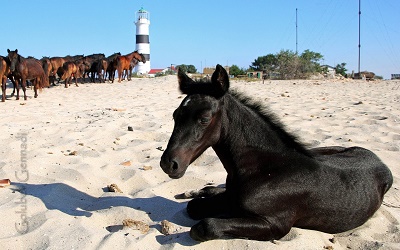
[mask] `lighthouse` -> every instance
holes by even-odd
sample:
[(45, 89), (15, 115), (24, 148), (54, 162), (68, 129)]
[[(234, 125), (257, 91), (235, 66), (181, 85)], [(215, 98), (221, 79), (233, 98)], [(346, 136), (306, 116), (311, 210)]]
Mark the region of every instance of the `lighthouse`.
[(136, 67), (136, 71), (140, 74), (147, 74), (150, 70), (150, 54), (149, 31), (149, 27), (150, 23), (149, 16), (150, 18), (150, 13), (142, 8), (141, 9), (137, 11), (135, 16), (136, 34), (136, 49), (139, 53), (143, 54), (146, 59), (146, 63), (139, 62)]

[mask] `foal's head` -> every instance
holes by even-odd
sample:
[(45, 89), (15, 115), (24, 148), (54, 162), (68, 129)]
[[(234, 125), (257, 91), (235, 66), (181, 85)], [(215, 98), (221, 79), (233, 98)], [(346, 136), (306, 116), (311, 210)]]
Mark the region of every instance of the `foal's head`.
[(221, 123), (221, 110), (223, 106), (223, 98), (229, 87), (229, 80), (226, 70), (218, 64), (212, 76), (211, 81), (202, 81), (198, 82), (194, 81), (179, 69), (178, 76), (180, 90), (187, 95), (183, 100), (178, 108), (174, 111), (173, 116), (175, 122), (174, 129), (166, 149), (161, 158), (160, 167), (172, 178), (179, 178), (183, 176), (188, 166), (197, 158), (209, 147), (217, 143), (220, 137)]

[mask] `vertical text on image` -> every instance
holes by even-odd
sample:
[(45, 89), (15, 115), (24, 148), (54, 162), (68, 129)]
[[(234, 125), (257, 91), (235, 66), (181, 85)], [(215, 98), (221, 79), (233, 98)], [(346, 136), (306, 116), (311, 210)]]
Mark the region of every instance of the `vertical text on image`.
[[(29, 179), (29, 173), (27, 163), (27, 132), (19, 132), (16, 138), (21, 141), (20, 152), (20, 168), (15, 171), (15, 176), (18, 181), (23, 182), (27, 182)], [(20, 214), (19, 221), (15, 222), (15, 227), (18, 233), (23, 234), (27, 233), (29, 229), (27, 214), (27, 207), (26, 192), (25, 187), (21, 187), (20, 194), (21, 192), (21, 197), (15, 202), (18, 206), (19, 209), (15, 213)]]

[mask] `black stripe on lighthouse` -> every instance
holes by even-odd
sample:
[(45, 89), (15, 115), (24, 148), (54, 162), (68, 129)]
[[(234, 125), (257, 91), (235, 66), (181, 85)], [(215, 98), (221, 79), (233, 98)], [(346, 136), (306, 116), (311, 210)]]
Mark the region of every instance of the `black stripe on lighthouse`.
[(136, 35), (136, 42), (137, 44), (142, 43), (149, 44), (149, 35)]
[(146, 61), (150, 61), (150, 54), (141, 54), (145, 57)]

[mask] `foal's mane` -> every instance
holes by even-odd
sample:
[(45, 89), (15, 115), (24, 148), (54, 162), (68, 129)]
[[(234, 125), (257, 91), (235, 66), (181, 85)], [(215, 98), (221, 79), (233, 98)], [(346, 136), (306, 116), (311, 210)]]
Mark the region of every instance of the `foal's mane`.
[(274, 113), (271, 111), (260, 102), (253, 99), (233, 89), (229, 89), (228, 93), (234, 98), (251, 110), (260, 116), (265, 122), (269, 124), (274, 131), (278, 133), (278, 135), (282, 140), (282, 142), (291, 148), (295, 149), (298, 152), (306, 155), (311, 157), (312, 155), (307, 149), (305, 145), (301, 143), (297, 136), (286, 131), (285, 127)]
[(211, 81), (212, 80), (205, 78), (207, 79), (197, 79), (193, 80), (190, 84), (184, 84), (179, 86), (182, 92), (188, 95), (195, 94), (200, 94), (213, 96), (217, 98), (220, 98), (228, 94), (237, 100), (245, 106), (261, 117), (267, 124), (269, 124), (273, 131), (275, 131), (281, 139), (284, 144), (302, 154), (312, 157), (312, 153), (308, 150), (305, 145), (301, 143), (298, 137), (286, 131), (285, 127), (280, 121), (277, 116), (259, 102), (255, 101), (251, 98), (229, 87), (229, 81), (227, 88), (230, 88), (225, 93), (223, 89), (219, 86)]

